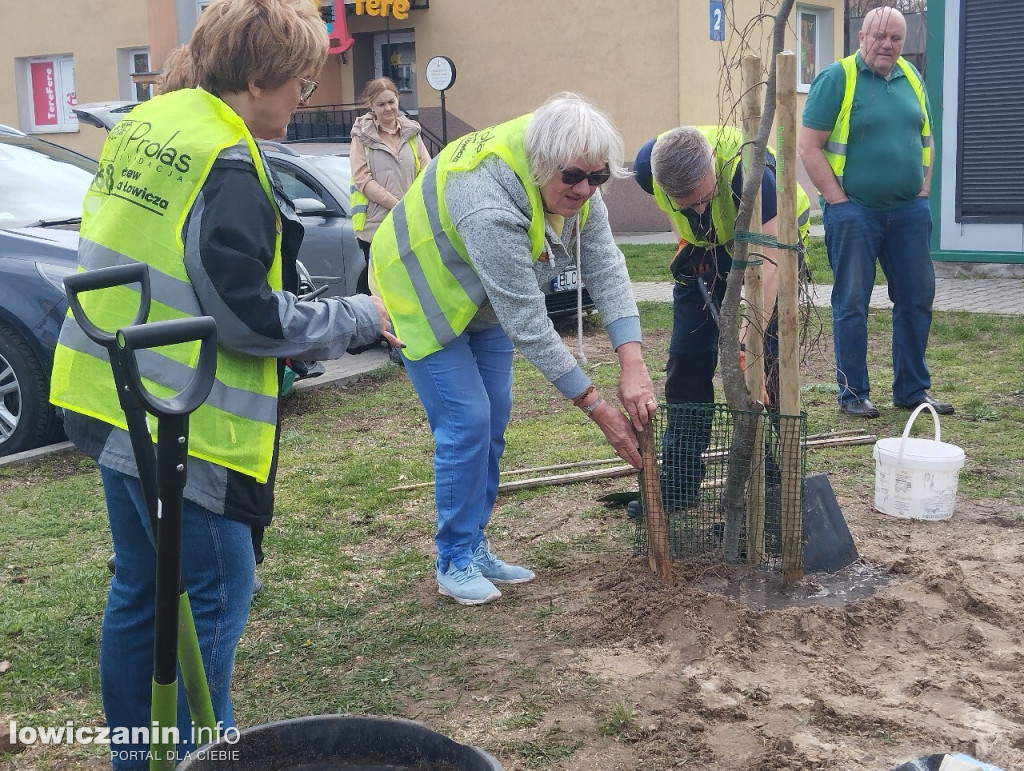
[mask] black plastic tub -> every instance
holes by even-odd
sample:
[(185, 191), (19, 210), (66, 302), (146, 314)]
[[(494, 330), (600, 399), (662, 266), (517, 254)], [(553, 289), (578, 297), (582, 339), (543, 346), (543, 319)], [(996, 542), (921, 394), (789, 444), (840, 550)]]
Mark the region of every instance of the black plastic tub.
[(240, 730), (232, 743), (225, 740), (203, 746), (177, 767), (178, 771), (205, 771), (216, 769), (235, 771), (463, 771), (502, 771), (502, 766), (491, 756), (479, 748), (460, 744), (416, 722), (399, 718), (332, 715), (320, 715), (275, 722)]

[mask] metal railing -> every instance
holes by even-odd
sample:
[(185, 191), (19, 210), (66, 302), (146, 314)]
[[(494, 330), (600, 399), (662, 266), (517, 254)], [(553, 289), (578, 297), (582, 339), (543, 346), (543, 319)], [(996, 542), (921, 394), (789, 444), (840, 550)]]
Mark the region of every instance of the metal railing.
[(421, 136), (429, 153), (432, 158), (436, 156), (445, 145), (441, 138), (421, 124)]
[(353, 104), (339, 104), (335, 105), (322, 105), (300, 108), (292, 115), (292, 119), (288, 126), (287, 140), (306, 140), (323, 138), (342, 139), (350, 139), (352, 126), (356, 118), (365, 112), (366, 108)]
[[(287, 131), (286, 140), (313, 140), (318, 139), (351, 140), (351, 130), (355, 119), (366, 112), (366, 108), (355, 104), (338, 104), (299, 108), (293, 115)], [(421, 135), (431, 157), (435, 156), (445, 145), (441, 138), (421, 124)], [(409, 117), (415, 120), (415, 116), (403, 111)]]

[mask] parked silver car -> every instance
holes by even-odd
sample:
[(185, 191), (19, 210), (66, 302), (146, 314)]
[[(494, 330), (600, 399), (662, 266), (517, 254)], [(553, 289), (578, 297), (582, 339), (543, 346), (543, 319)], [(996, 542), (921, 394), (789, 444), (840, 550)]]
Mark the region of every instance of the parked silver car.
[[(366, 263), (354, 237), (349, 210), (350, 171), (347, 142), (310, 144), (296, 143), (260, 142), (265, 156), (280, 178), (284, 191), (292, 200), (305, 227), (305, 233), (299, 253), (299, 258), (317, 286), (328, 284), (327, 296), (348, 296), (356, 293), (357, 280)], [(73, 109), (81, 122), (108, 130), (131, 111), (137, 102), (113, 101), (78, 105)]]

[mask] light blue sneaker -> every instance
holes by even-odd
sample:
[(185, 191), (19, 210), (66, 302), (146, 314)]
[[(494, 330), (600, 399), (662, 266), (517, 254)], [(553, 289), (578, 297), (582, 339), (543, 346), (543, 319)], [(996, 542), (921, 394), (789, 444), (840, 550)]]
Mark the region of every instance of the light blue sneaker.
[(534, 572), (523, 567), (506, 563), (498, 558), (489, 551), (488, 541), (484, 539), (474, 552), (472, 564), (476, 566), (484, 578), (488, 579), (494, 584), (518, 584), (533, 581), (536, 577)]
[(501, 598), (501, 592), (486, 578), (481, 573), (475, 562), (471, 562), (465, 569), (458, 569), (454, 562), (450, 562), (446, 571), (442, 572), (440, 568), (436, 568), (436, 576), (440, 594), (451, 597), (458, 603), (464, 605), (479, 605)]

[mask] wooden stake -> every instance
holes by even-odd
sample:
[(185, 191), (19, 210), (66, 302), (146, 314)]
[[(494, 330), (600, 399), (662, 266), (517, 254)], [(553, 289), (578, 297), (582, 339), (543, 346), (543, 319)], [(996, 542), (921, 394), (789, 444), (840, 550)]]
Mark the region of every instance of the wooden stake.
[[(800, 504), (801, 491), (799, 369), (798, 278), (798, 251), (779, 247), (777, 251), (779, 280), (778, 298), (780, 411), (781, 521), (783, 540), (782, 566), (784, 583), (789, 584), (802, 579), (802, 514)], [(782, 52), (776, 56), (776, 81), (778, 138), (777, 149), (777, 184), (778, 242), (784, 245), (796, 244), (799, 239), (796, 206), (796, 55), (792, 52)]]
[(642, 475), (644, 498), (646, 505), (646, 526), (649, 565), (662, 581), (669, 581), (672, 577), (672, 570), (667, 533), (667, 526), (661, 490), (656, 448), (654, 444), (652, 425), (648, 424), (647, 428), (639, 435), (642, 460)]

